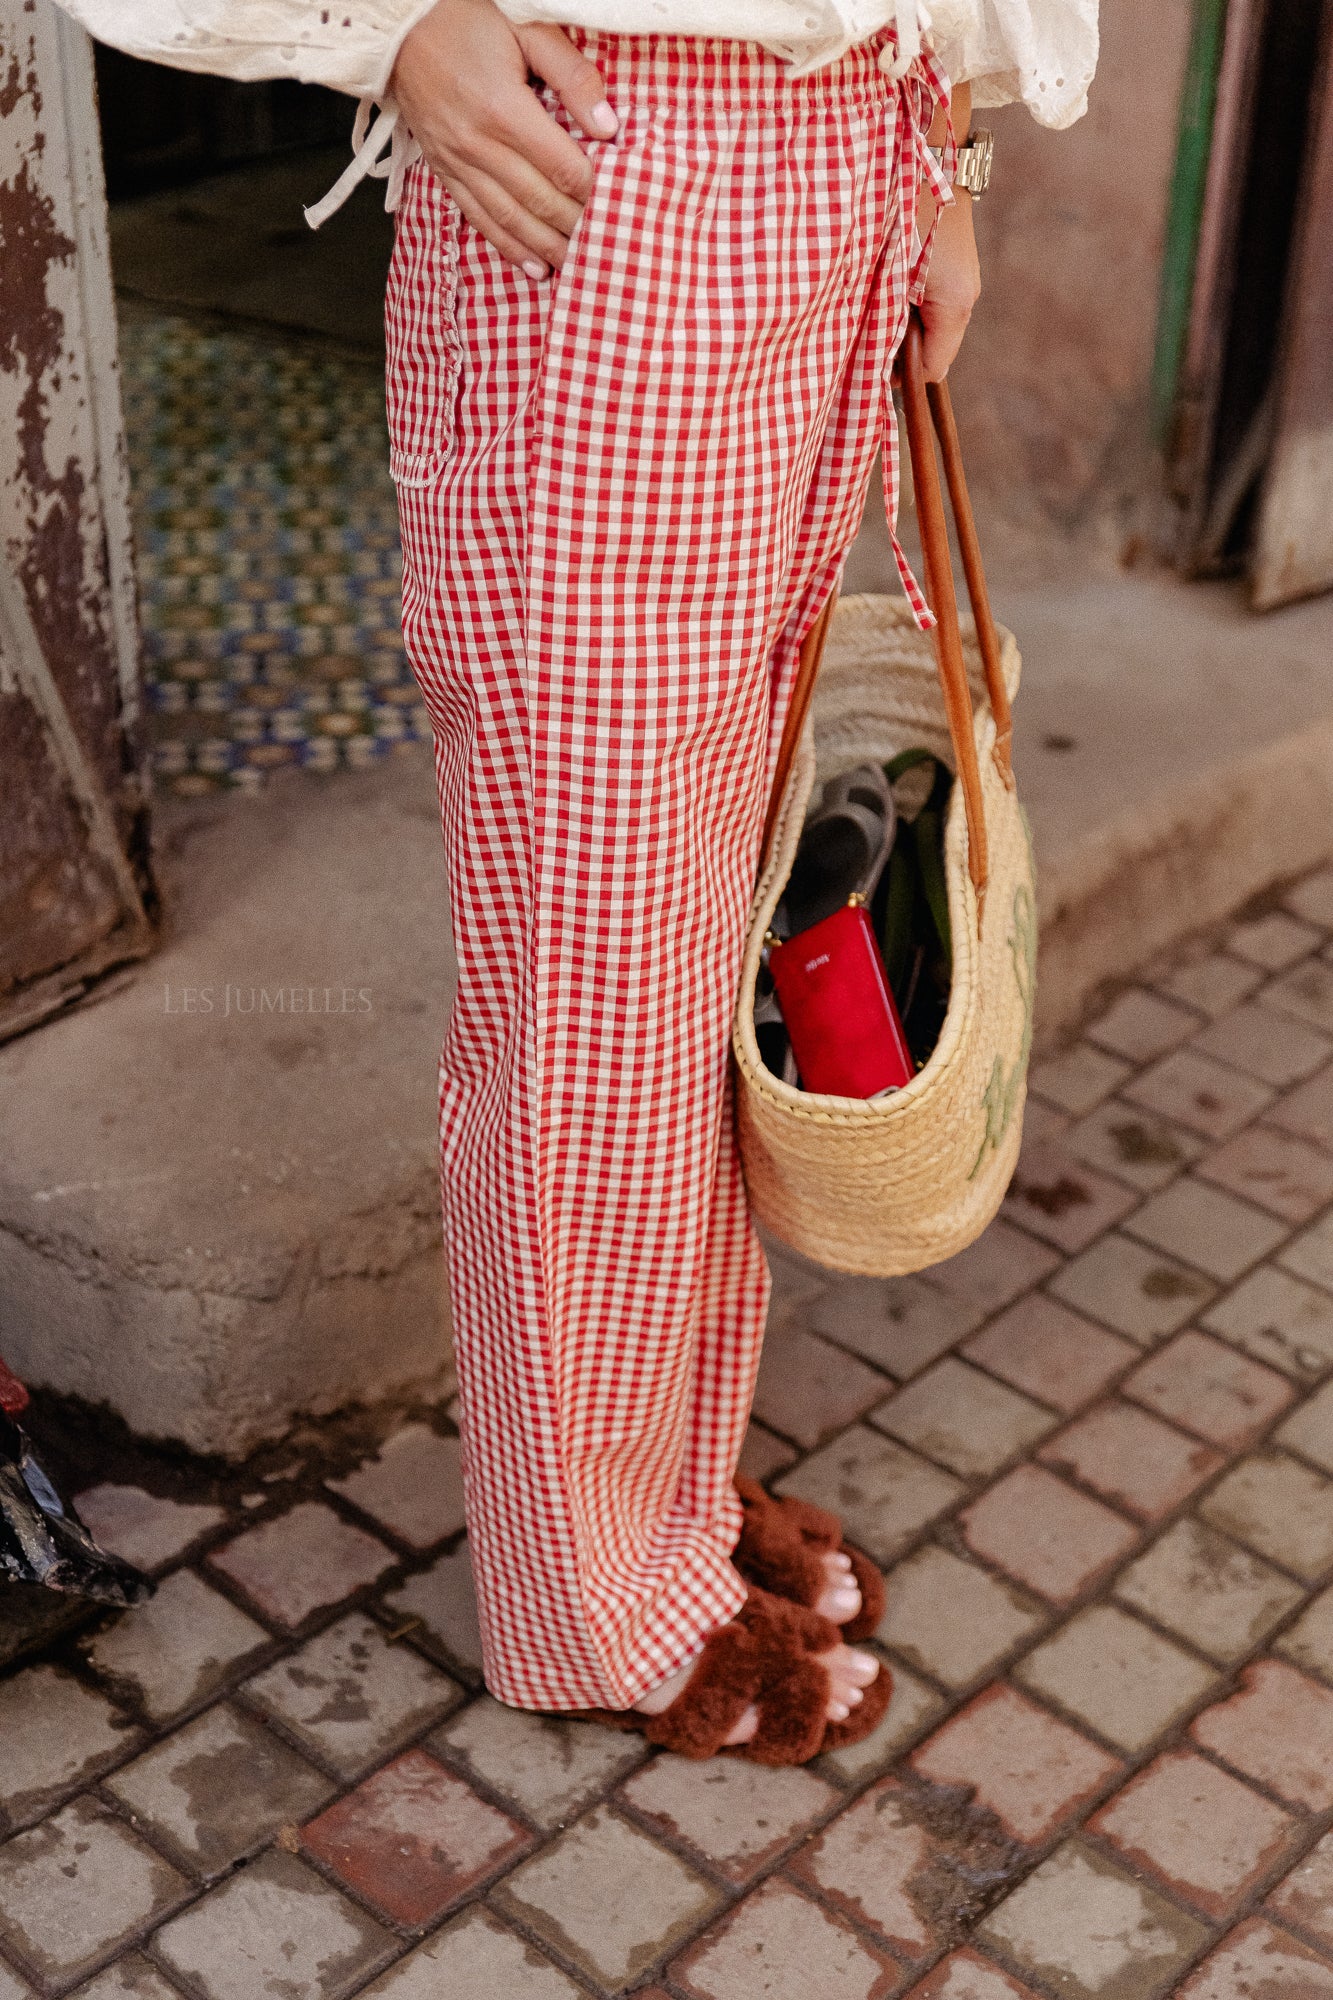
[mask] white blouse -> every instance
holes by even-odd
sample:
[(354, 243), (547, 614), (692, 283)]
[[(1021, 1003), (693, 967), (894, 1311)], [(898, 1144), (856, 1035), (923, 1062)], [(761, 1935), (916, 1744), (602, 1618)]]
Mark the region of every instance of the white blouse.
[[(971, 82), (978, 107), (1021, 101), (1044, 126), (1067, 127), (1083, 113), (1098, 54), (1097, 0), (496, 0), (515, 24), (544, 20), (624, 33), (672, 33), (754, 40), (785, 59), (799, 75), (828, 63), (891, 21), (898, 27), (894, 73), (903, 73), (925, 42), (953, 83)], [(402, 41), (435, 0), (61, 0), (93, 36), (132, 55), (177, 67), (251, 81), (285, 76), (345, 91), (361, 99), (354, 130), (354, 161), (328, 196), (305, 213), (317, 227), (368, 173), (390, 179), (386, 207), (395, 207), (404, 169), (418, 149), (399, 125), (388, 82)], [(378, 103), (384, 114), (370, 127), (370, 111)], [(392, 144), (391, 161), (380, 158)]]

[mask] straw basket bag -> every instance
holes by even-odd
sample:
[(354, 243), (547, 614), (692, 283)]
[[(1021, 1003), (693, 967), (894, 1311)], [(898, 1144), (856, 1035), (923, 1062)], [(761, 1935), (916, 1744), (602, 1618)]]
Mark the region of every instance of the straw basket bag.
[[(750, 1203), (758, 1221), (777, 1237), (824, 1266), (883, 1277), (910, 1272), (950, 1257), (974, 1240), (997, 1212), (1017, 1161), (1032, 1026), (1036, 947), (1034, 880), (1030, 839), (1010, 766), (1010, 700), (1020, 681), (1018, 647), (992, 621), (947, 390), (924, 380), (920, 327), (913, 319), (903, 350), (903, 394), (928, 595), (939, 620), (933, 635), (919, 633), (905, 602), (851, 597), (838, 609), (838, 654), (818, 673), (833, 606), (829, 605), (805, 644), (780, 749), (733, 1030), (739, 1133)], [(813, 783), (857, 762), (884, 759), (919, 744), (941, 754), (955, 774), (944, 836), (952, 940), (952, 990), (937, 1046), (910, 1085), (874, 1101), (809, 1093), (787, 1085), (763, 1066), (752, 1014), (765, 935), (791, 869)], [(940, 441), (974, 617), (961, 631), (931, 419)]]

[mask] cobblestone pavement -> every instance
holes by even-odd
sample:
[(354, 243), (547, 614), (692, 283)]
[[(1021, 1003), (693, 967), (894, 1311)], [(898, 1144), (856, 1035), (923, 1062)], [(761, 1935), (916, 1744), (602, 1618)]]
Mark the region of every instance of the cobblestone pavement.
[(1118, 1000), (1079, 1043), (1037, 1069), (1025, 1155), (1007, 1211), (975, 1248), (919, 1280), (843, 1281), (782, 1258), (749, 1462), (778, 1488), (832, 1504), (891, 1574), (879, 1640), (896, 1678), (893, 1707), (872, 1741), (799, 1771), (648, 1755), (634, 1737), (505, 1711), (480, 1693), (452, 1421), (424, 1411), (389, 1434), (315, 1428), (233, 1475), (122, 1460), (82, 1503), (103, 1538), (162, 1578), (148, 1608), (95, 1621), (0, 1681), (0, 2000), (77, 1992), (94, 2000), (340, 2000), (561, 2000), (628, 1993), (680, 2000), (1067, 2000), (1333, 2000), (1333, 868)]

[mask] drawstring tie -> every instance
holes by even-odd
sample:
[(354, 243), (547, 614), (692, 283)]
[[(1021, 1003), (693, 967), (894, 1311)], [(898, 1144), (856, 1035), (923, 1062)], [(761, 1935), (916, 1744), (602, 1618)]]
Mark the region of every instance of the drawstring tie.
[[(372, 124), (370, 120), (377, 101), (369, 96), (359, 99), (352, 135), (353, 160), (321, 200), (303, 210), (310, 228), (317, 230), (367, 177), (387, 180), (385, 210), (392, 213), (398, 206), (407, 169), (420, 154), (420, 147), (402, 122), (398, 106), (388, 99)], [(390, 148), (388, 160), (383, 157), (386, 147)]]

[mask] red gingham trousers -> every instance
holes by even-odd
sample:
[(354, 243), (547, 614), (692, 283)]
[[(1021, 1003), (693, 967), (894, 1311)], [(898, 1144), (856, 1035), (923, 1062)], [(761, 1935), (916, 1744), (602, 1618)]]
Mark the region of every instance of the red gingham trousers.
[(753, 1393), (769, 1277), (746, 1207), (729, 1088), (729, 1026), (778, 735), (800, 643), (841, 573), (881, 440), (891, 520), (897, 475), (887, 379), (908, 311), (923, 130), (947, 85), (926, 59), (896, 83), (876, 63), (886, 32), (801, 79), (753, 42), (574, 30), (623, 121), (616, 141), (579, 140), (594, 168), (594, 186), (559, 274), (535, 283), (496, 254), (420, 162), (409, 172), (387, 293), (389, 417), (404, 548), (403, 634), (434, 728), (460, 981), (440, 1065), (442, 1183), (462, 1403), (466, 1502), (489, 1688), (522, 1707), (628, 1706), (691, 1657), (745, 1597), (729, 1558), (741, 1526), (732, 1480)]

